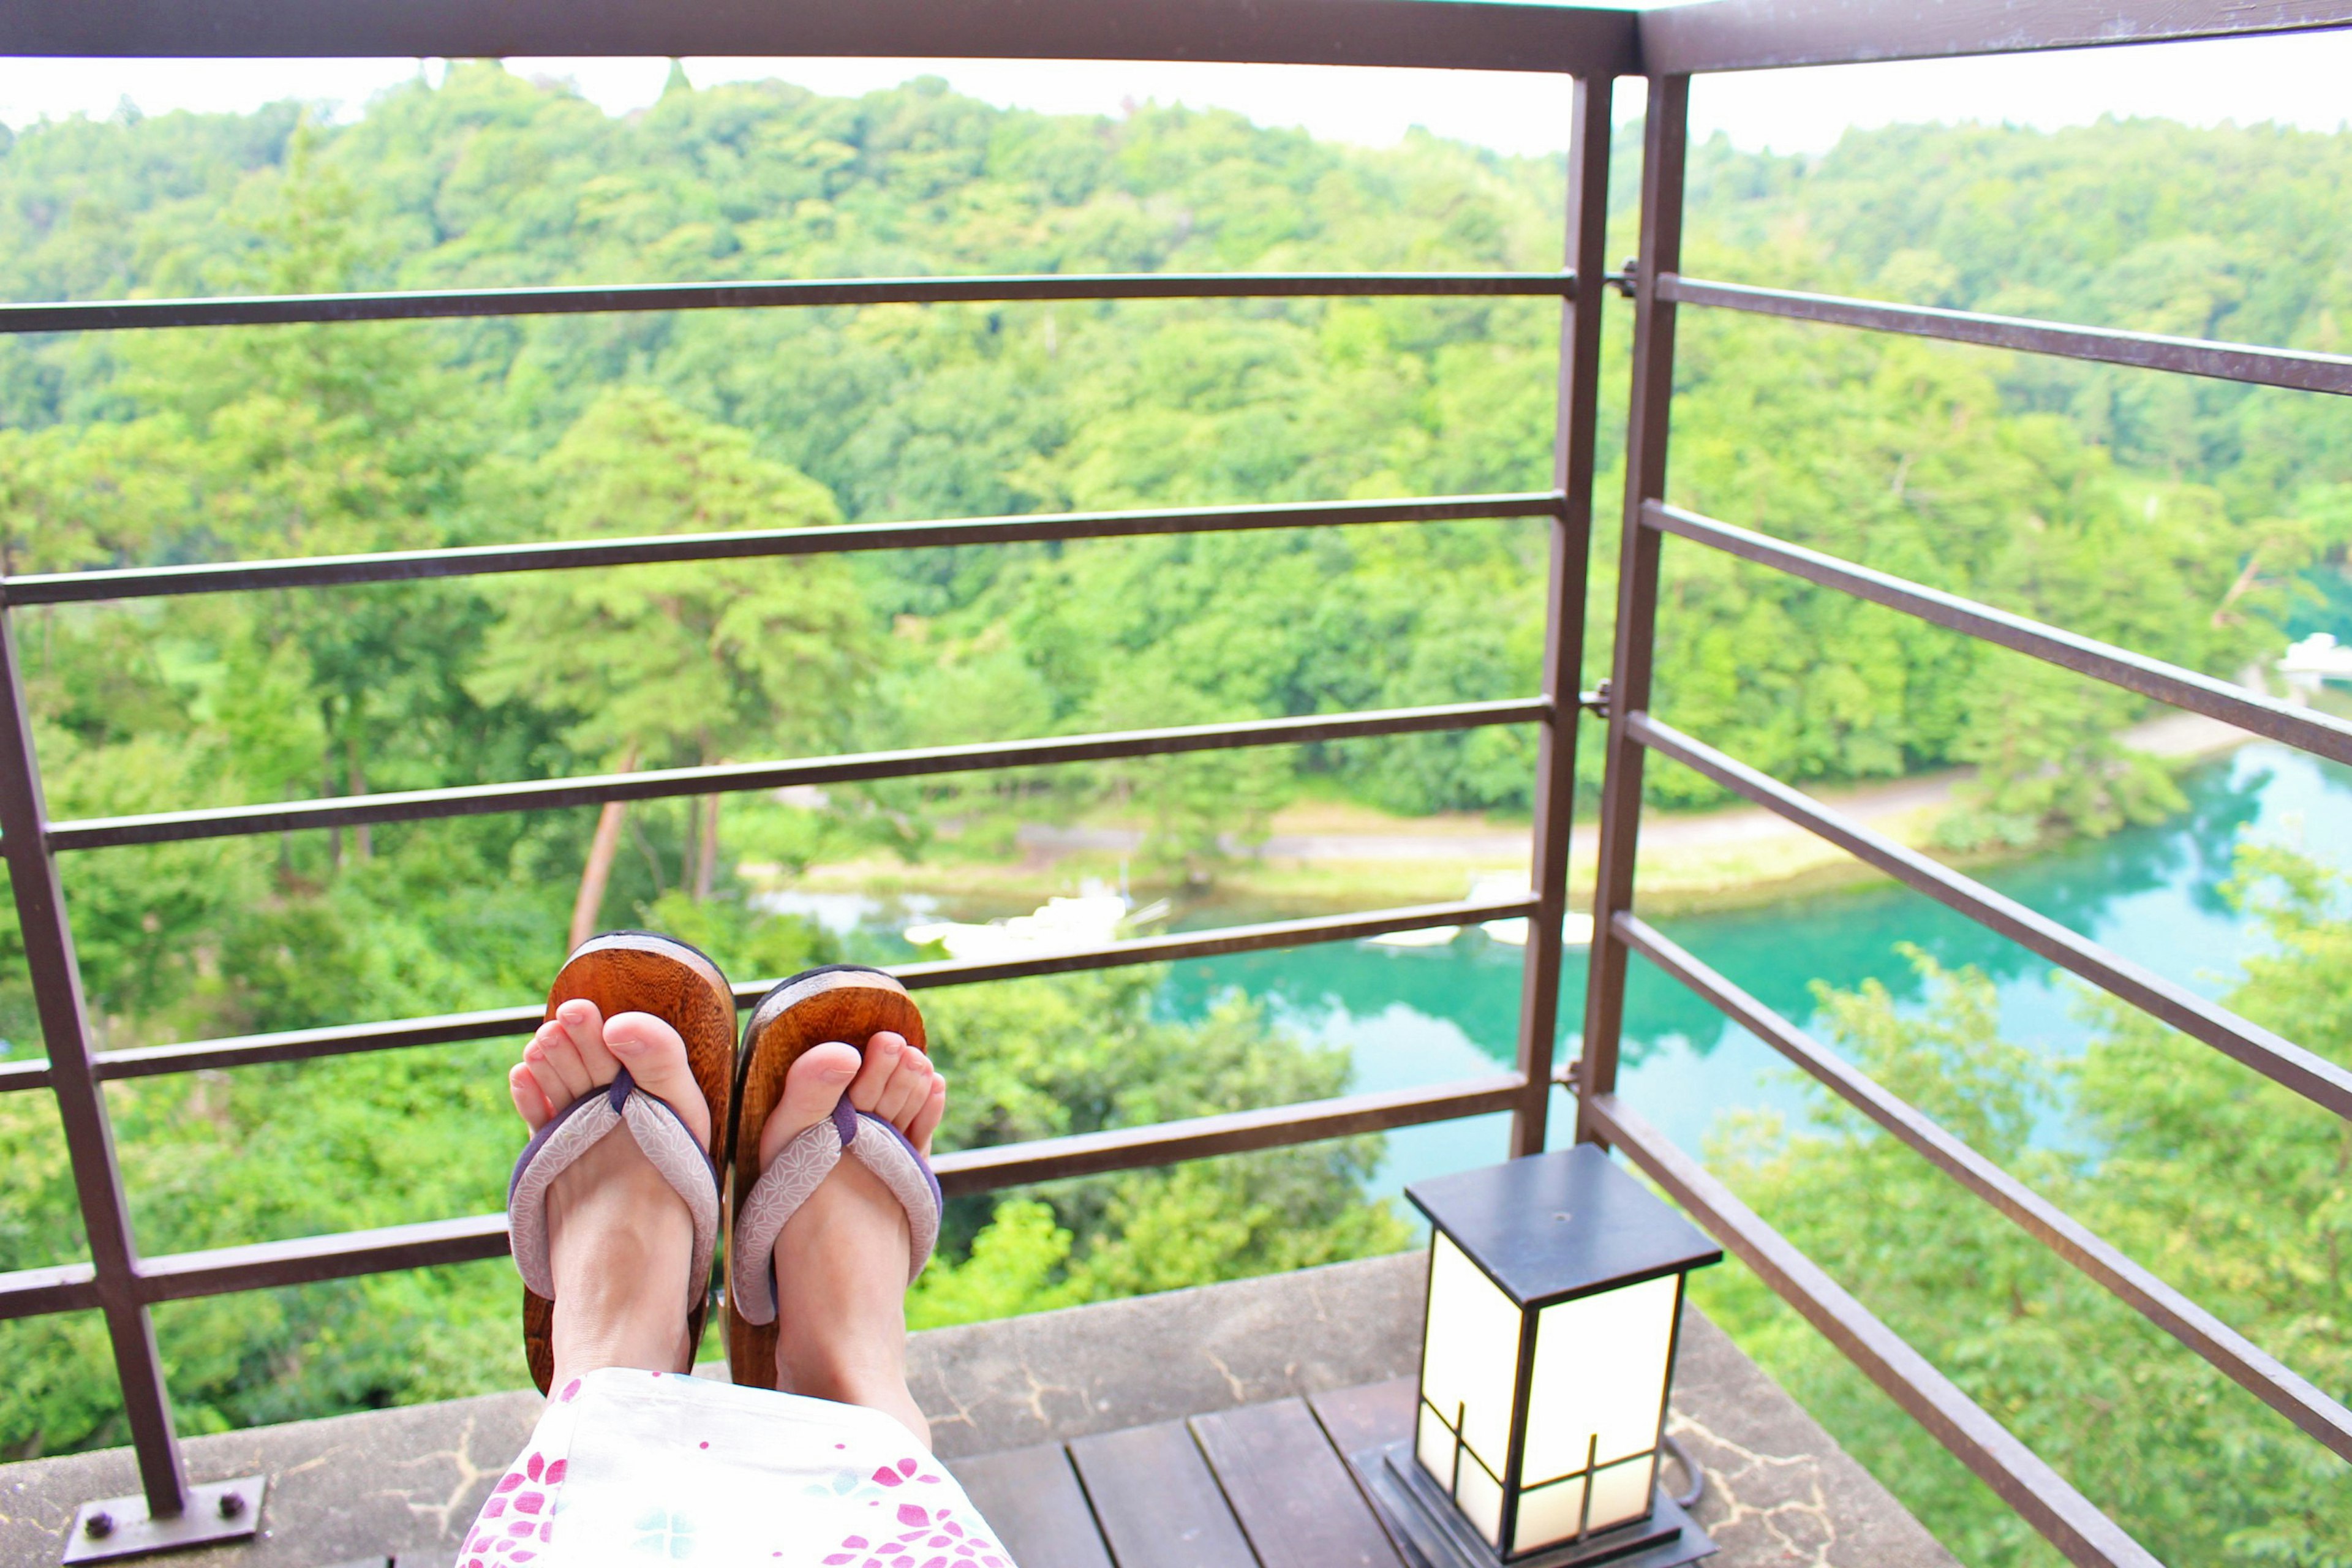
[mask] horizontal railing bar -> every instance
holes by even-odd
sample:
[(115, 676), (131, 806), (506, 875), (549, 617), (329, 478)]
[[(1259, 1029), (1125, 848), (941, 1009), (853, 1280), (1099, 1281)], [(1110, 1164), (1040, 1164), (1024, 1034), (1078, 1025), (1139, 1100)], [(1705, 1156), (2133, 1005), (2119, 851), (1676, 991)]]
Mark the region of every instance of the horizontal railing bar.
[(100, 1304), (93, 1267), (86, 1262), (0, 1273), (0, 1321), (97, 1308)]
[(1087, 0), (763, 0), (758, 5), (664, 5), (634, 0), (240, 0), (236, 5), (16, 3), (0, 6), (0, 55), (90, 57), (480, 58), (516, 57), (841, 57), (939, 59), (1182, 60), (1617, 74), (1636, 70), (1634, 16), (1622, 9), (1463, 2), (1434, 10), (1422, 0), (1188, 0), (1188, 4), (1108, 6)]
[(1643, 521), (1654, 528), (1956, 630), (2338, 762), (2352, 763), (2352, 723), (2305, 709), (2294, 708), (2192, 670), (1652, 500), (1644, 504)]
[(1034, 1183), (1285, 1146), (1510, 1110), (1525, 1083), (1517, 1072), (1430, 1087), (1358, 1094), (1304, 1103), (951, 1152), (933, 1161), (943, 1189), (950, 1197)]
[(1699, 280), (1667, 273), (1658, 280), (1659, 297), (1685, 304), (1718, 307), (1801, 321), (1936, 338), (1953, 342), (2298, 390), (2352, 395), (2352, 357), (2039, 321), (2028, 319)]
[(0, 1063), (0, 1093), (50, 1088), (54, 1080), (49, 1065), (45, 1059), (33, 1061)]
[(1612, 923), (1620, 938), (1971, 1191), (2095, 1281), (2114, 1294), (2343, 1458), (2352, 1459), (2352, 1412), (1927, 1117), (1832, 1052), (1797, 1026), (1637, 917), (1620, 912)]
[[(1523, 1082), (1516, 1073), (1431, 1087), (1376, 1092), (1082, 1135), (946, 1153), (933, 1161), (944, 1190), (953, 1195), (1057, 1178), (1110, 1172), (1301, 1143), (1511, 1109)], [(150, 1303), (312, 1283), (372, 1273), (494, 1258), (509, 1250), (506, 1215), (497, 1214), (159, 1257), (142, 1263), (137, 1277), (142, 1300)], [(21, 1316), (57, 1306), (11, 1312), (12, 1299), (0, 1292), (0, 1314)]]
[(1628, 715), (1628, 732), (1653, 751), (1675, 760), (1822, 837), (1914, 888), (2342, 1117), (2352, 1118), (2352, 1072), (1970, 879), (1831, 809), (1793, 788), (1643, 713)]
[(1566, 504), (1559, 491), (1517, 493), (1049, 514), (646, 536), (620, 539), (535, 542), (22, 575), (0, 578), (0, 601), (13, 606), (110, 601), (184, 595), (340, 586), (517, 573), (847, 552), (1294, 528), (1558, 516)]
[(1685, 1207), (1725, 1249), (1737, 1255), (1857, 1366), (2070, 1560), (2087, 1568), (2161, 1568), (2158, 1561), (1913, 1348), (1664, 1134), (1612, 1094), (1593, 1096), (1582, 1109), (1602, 1135)]
[(1050, 274), (855, 279), (782, 279), (474, 289), (299, 295), (0, 303), (0, 334), (586, 313), (971, 302), (1178, 299), (1516, 296), (1574, 297), (1572, 272), (1423, 272)]
[(1711, 4), (1655, 6), (1641, 13), (1639, 29), (1643, 72), (1675, 74), (2011, 53), (2268, 34), (2352, 26), (2352, 0), (2167, 0), (2161, 5), (2098, 0), (2044, 0), (2033, 5), (1890, 5), (1844, 0), (1716, 0)]
[(178, 1073), (231, 1068), (523, 1035), (534, 1031), (544, 1016), (543, 1008), (535, 1005), (349, 1026), (341, 1026), (103, 1051), (93, 1056), (94, 1075), (105, 1082)]
[(1328, 714), (739, 764), (728, 764), (372, 795), (110, 818), (79, 819), (51, 825), (47, 837), (53, 851), (65, 851), (374, 824), (778, 788), (799, 784), (830, 785), (983, 770), (1054, 765), (1549, 721), (1552, 710), (1543, 698)]
[[(1532, 916), (1537, 906), (1531, 896), (1519, 900), (1445, 902), (1139, 938), (1096, 947), (1011, 959), (952, 960), (899, 965), (890, 972), (912, 990), (1202, 958), (1364, 938), (1390, 932)], [(528, 1034), (544, 1016), (541, 1005), (530, 1005), (107, 1051), (94, 1057), (94, 1072), (103, 1081), (183, 1072), (235, 1068)], [(17, 1077), (0, 1070), (0, 1091), (46, 1086), (46, 1063), (10, 1064)], [(757, 980), (734, 987), (739, 1006), (751, 1006), (774, 983)]]
[(478, 1260), (507, 1255), (509, 1250), (506, 1215), (502, 1213), (158, 1257), (142, 1261), (135, 1276), (142, 1299), (151, 1303), (306, 1284), (367, 1274)]

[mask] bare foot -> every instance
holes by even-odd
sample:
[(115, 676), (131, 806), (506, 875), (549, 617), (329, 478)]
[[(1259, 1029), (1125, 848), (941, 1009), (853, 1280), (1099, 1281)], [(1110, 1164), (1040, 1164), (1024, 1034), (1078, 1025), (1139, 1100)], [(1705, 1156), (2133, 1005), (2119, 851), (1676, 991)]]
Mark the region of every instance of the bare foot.
[[(907, 1389), (904, 1368), (906, 1331), (903, 1310), (910, 1237), (905, 1212), (882, 1182), (858, 1160), (843, 1159), (785, 1226), (777, 1245), (779, 1386), (789, 1392), (876, 1408), (897, 1418), (928, 1447), (929, 1425)], [(782, 1098), (764, 1127), (759, 1154), (763, 1170), (792, 1137), (831, 1114), (845, 1086), (853, 1107), (895, 1125), (927, 1158), (945, 1106), (946, 1082), (924, 1055), (894, 1032), (874, 1035), (863, 1055), (848, 1044), (824, 1044), (807, 1050), (788, 1069)]]
[[(556, 1285), (553, 1324), (554, 1387), (587, 1372), (614, 1366), (651, 1371), (688, 1371), (694, 1347), (687, 1342), (683, 1300), (694, 1241), (690, 1211), (627, 1135), (608, 1135), (557, 1178), (547, 1192), (551, 1267)], [(671, 1026), (647, 1014), (631, 1012), (604, 1020), (592, 1002), (572, 998), (534, 1035), (508, 1077), (512, 1102), (533, 1132), (572, 1102), (613, 1082), (625, 1066), (639, 1087), (671, 1106), (706, 1150), (711, 1138), (709, 1110), (688, 1067), (683, 1040)]]

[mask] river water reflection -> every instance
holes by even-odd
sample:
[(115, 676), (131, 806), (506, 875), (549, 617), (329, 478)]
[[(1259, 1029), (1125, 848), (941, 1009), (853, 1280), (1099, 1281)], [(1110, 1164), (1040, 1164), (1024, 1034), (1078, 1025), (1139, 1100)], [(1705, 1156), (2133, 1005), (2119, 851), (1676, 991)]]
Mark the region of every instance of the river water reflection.
[[(2189, 808), (2169, 821), (1983, 872), (1990, 886), (2129, 958), (2210, 995), (2229, 991), (2264, 937), (2220, 894), (2241, 841), (2282, 842), (2332, 865), (2352, 869), (2352, 771), (2266, 742), (2248, 745), (2184, 779)], [(1514, 1057), (1522, 952), (1469, 931), (1449, 945), (1408, 950), (1353, 942), (1171, 964), (1159, 1003), (1170, 1017), (1193, 1019), (1236, 988), (1256, 1000), (1283, 1031), (1349, 1052), (1354, 1090), (1398, 1089), (1486, 1075)], [(1657, 917), (1662, 930), (1773, 1008), (1822, 1034), (1811, 989), (1816, 981), (1848, 989), (1874, 977), (1906, 1011), (1924, 1006), (1921, 984), (1897, 947), (1914, 943), (1950, 968), (1974, 964), (1997, 982), (2004, 1037), (2050, 1062), (2078, 1051), (2089, 1031), (2080, 984), (2025, 951), (1907, 889), (1884, 884), (1720, 913)], [(1730, 1112), (1762, 1110), (1801, 1121), (1814, 1096), (1782, 1058), (1638, 957), (1632, 962), (1620, 1091), (1677, 1143), (1695, 1152)], [(1388, 1196), (1410, 1181), (1502, 1158), (1506, 1118), (1496, 1116), (1396, 1131), (1369, 1190)], [(879, 906), (856, 895), (785, 895), (773, 902), (833, 925), (869, 963), (908, 956), (895, 924), (876, 928)], [(1575, 952), (1563, 983), (1562, 1058), (1580, 1047), (1585, 954)], [(2034, 1134), (2043, 1144), (2081, 1146), (2052, 1075)], [(1195, 912), (1187, 924), (1216, 925), (1283, 918), (1304, 910), (1224, 906)], [(1555, 1115), (1555, 1142), (1566, 1134), (1566, 1115)]]
[[(2242, 837), (2288, 843), (2325, 861), (2352, 868), (2352, 771), (2266, 742), (2248, 746), (2185, 781), (2190, 809), (2170, 821), (1985, 873), (1988, 884), (2128, 957), (2211, 995), (2228, 990), (2263, 938), (2219, 894)], [(1399, 1088), (1486, 1074), (1513, 1057), (1521, 953), (1471, 932), (1444, 948), (1393, 949), (1354, 943), (1174, 964), (1162, 999), (1172, 1016), (1193, 1017), (1236, 986), (1259, 1000), (1285, 1030), (1349, 1051), (1358, 1090)], [(1811, 982), (1849, 988), (1874, 976), (1907, 1009), (1922, 1005), (1921, 986), (1896, 946), (1914, 942), (1948, 966), (1977, 965), (1998, 983), (2004, 1037), (2048, 1059), (2076, 1051), (2087, 1034), (2077, 984), (2038, 958), (1908, 889), (1882, 885), (1731, 912), (1658, 919), (1664, 931), (1785, 1016), (1812, 1021)], [(1801, 1119), (1810, 1098), (1782, 1058), (1637, 957), (1632, 963), (1621, 1092), (1680, 1145), (1696, 1150), (1726, 1112), (1767, 1108)], [(1505, 1119), (1498, 1116), (1394, 1131), (1371, 1190), (1392, 1194), (1410, 1180), (1501, 1158)], [(1562, 985), (1563, 1055), (1575, 1048), (1585, 997), (1580, 952)], [(2080, 1139), (2053, 1095), (2043, 1107), (2036, 1136), (2053, 1144)]]

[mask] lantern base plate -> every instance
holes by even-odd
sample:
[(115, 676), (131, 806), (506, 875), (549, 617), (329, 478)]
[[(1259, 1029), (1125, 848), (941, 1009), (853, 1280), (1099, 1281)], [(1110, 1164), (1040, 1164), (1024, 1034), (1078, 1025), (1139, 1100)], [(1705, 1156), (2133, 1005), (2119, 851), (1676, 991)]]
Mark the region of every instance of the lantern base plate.
[(1412, 1568), (1576, 1568), (1606, 1563), (1612, 1568), (1677, 1568), (1715, 1553), (1717, 1546), (1661, 1487), (1654, 1491), (1653, 1511), (1646, 1520), (1507, 1559), (1475, 1534), (1453, 1503), (1420, 1467), (1409, 1438), (1354, 1454), (1349, 1461)]

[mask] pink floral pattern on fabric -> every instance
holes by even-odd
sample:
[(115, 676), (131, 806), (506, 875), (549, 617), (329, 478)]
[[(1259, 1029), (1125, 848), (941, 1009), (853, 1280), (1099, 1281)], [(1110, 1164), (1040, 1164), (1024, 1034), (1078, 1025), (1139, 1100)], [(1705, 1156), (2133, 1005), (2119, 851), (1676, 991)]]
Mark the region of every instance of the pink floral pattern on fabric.
[(553, 1515), (562, 1505), (562, 1489), (567, 1472), (566, 1451), (573, 1425), (573, 1404), (582, 1389), (580, 1380), (573, 1380), (548, 1405), (528, 1447), (493, 1485), (466, 1540), (457, 1561), (459, 1568), (518, 1568), (536, 1562), (545, 1568), (556, 1561), (548, 1554), (556, 1533)]
[(951, 1504), (933, 1510), (906, 1502), (898, 1507), (899, 1535), (877, 1542), (856, 1533), (844, 1537), (836, 1550), (821, 1560), (824, 1568), (1013, 1568), (1002, 1548), (988, 1537), (968, 1530), (951, 1516), (957, 1511)]
[(763, 1563), (772, 1568), (1014, 1568), (951, 1477), (894, 1421), (867, 1410), (671, 1374), (611, 1372), (570, 1384), (548, 1405), (526, 1450), (494, 1482), (456, 1561), (456, 1568), (698, 1568)]

